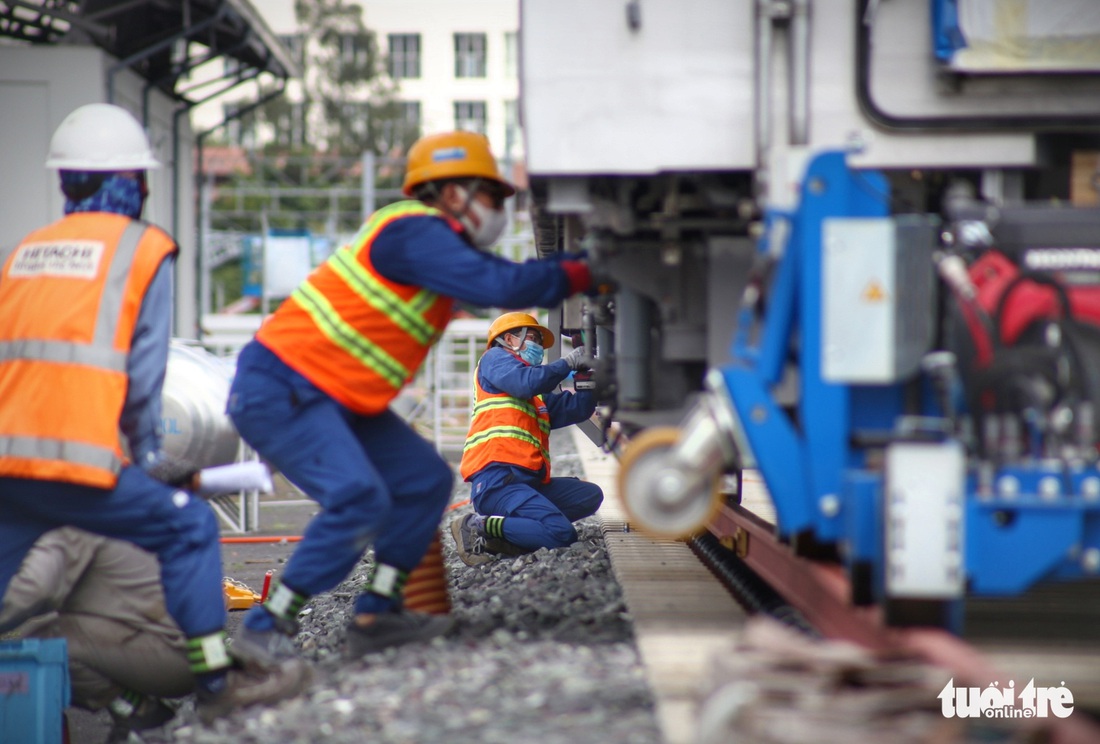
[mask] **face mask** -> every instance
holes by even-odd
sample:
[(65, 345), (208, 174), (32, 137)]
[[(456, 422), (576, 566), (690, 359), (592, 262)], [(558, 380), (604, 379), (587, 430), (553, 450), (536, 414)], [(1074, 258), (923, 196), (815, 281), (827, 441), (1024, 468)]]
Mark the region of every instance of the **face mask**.
[(540, 345), (532, 341), (528, 340), (524, 349), (519, 352), (519, 356), (530, 365), (534, 366), (538, 366), (542, 364), (544, 353), (544, 348)]
[(475, 198), (470, 198), (465, 188), (458, 187), (460, 194), (467, 204), (469, 210), (477, 219), (480, 227), (474, 227), (474, 222), (465, 211), (458, 219), (462, 223), (475, 246), (482, 250), (487, 249), (497, 241), (506, 226), (506, 216), (503, 210), (497, 210), (487, 207)]
[(136, 179), (111, 173), (104, 175), (97, 173), (70, 171), (61, 171), (62, 190), (67, 196), (64, 210), (66, 214), (89, 212), (106, 212), (123, 215), (136, 220), (140, 217), (147, 194), (144, 179)]

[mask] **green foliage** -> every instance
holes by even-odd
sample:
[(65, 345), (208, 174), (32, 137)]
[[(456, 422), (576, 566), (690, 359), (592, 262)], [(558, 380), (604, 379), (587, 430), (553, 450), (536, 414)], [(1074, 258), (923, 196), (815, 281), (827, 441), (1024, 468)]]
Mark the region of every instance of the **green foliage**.
[(229, 304), (241, 298), (243, 286), (243, 265), (240, 260), (227, 262), (211, 271), (211, 285), (216, 288), (215, 293), (224, 304)]
[[(364, 26), (360, 5), (342, 0), (296, 0), (294, 7), (299, 31), (303, 38), (304, 56), (303, 90), (308, 91), (304, 113), (286, 96), (275, 97), (241, 119), (245, 129), (257, 124), (271, 126), (278, 134), (277, 141), (265, 149), (281, 151), (304, 144), (312, 149), (357, 156), (366, 151), (384, 155), (404, 152), (419, 135), (418, 127), (406, 124), (403, 108), (394, 98), (397, 85), (390, 77), (374, 33)], [(289, 133), (296, 133), (298, 140), (292, 140)]]

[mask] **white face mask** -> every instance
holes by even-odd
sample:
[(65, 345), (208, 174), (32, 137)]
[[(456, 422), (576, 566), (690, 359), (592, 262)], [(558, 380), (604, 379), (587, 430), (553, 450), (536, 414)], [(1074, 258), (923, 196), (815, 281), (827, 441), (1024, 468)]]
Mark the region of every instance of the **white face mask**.
[(507, 219), (503, 210), (497, 210), (487, 207), (475, 198), (470, 198), (466, 188), (459, 186), (457, 188), (462, 198), (468, 205), (468, 212), (472, 212), (480, 225), (476, 226), (468, 213), (464, 212), (458, 219), (462, 223), (475, 246), (484, 251), (496, 242), (504, 230)]

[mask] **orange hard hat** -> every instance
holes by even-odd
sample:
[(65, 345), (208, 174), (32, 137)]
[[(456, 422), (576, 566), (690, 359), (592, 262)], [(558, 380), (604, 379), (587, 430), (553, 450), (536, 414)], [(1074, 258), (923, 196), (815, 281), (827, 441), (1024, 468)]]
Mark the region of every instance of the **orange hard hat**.
[(458, 178), (479, 178), (495, 181), (504, 188), (506, 197), (514, 195), (515, 187), (501, 176), (496, 161), (491, 152), (487, 138), (479, 133), (464, 131), (453, 131), (424, 136), (412, 145), (408, 155), (403, 191), (406, 196), (411, 196), (416, 186), (434, 180)]
[(540, 323), (530, 314), (522, 312), (509, 312), (500, 316), (491, 324), (488, 334), (486, 349), (491, 348), (495, 340), (505, 333), (521, 328), (534, 328), (540, 331), (542, 335), (542, 347), (547, 348), (553, 345), (555, 338), (554, 333)]

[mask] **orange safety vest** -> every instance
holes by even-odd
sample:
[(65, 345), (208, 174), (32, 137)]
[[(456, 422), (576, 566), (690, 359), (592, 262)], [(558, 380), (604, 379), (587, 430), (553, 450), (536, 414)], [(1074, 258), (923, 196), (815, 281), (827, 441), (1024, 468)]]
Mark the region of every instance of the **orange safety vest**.
[(281, 360), (352, 411), (368, 415), (381, 413), (415, 374), (451, 319), (453, 300), (421, 287), (393, 282), (379, 274), (370, 259), (373, 242), (381, 230), (399, 219), (432, 215), (444, 219), (456, 233), (463, 233), (462, 225), (445, 214), (418, 201), (403, 201), (383, 207), (369, 218), (351, 243), (341, 248), (315, 270), (263, 324), (255, 337)]
[(159, 228), (120, 215), (96, 212), (72, 214), (27, 236), (6, 260), (0, 273), (0, 476), (59, 481), (112, 489), (124, 460), (119, 422), (129, 383), (127, 367), (133, 333), (146, 291), (163, 260), (177, 251), (175, 242)]
[(474, 381), (475, 398), (470, 426), (464, 446), (460, 469), (463, 479), (468, 480), (490, 464), (507, 464), (519, 466), (535, 472), (543, 471), (543, 482), (550, 482), (549, 438), (551, 427), (548, 408), (542, 396), (537, 395), (527, 400), (522, 400), (506, 393), (490, 394), (481, 386), (475, 368)]

